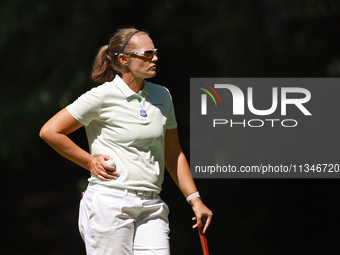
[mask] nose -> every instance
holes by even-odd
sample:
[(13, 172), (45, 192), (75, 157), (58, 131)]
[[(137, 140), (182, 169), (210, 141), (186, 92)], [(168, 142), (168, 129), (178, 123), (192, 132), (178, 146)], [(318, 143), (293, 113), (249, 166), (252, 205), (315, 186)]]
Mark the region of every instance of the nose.
[(157, 62), (158, 60), (158, 59), (157, 55), (154, 55), (151, 60), (153, 62)]

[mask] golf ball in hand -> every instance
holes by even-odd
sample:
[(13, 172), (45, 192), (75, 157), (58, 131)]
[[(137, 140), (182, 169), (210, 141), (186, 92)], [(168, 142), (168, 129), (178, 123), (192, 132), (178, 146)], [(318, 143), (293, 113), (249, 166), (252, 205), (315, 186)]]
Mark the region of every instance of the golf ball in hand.
[(112, 166), (116, 167), (114, 160), (110, 159), (111, 160), (107, 160), (106, 163)]

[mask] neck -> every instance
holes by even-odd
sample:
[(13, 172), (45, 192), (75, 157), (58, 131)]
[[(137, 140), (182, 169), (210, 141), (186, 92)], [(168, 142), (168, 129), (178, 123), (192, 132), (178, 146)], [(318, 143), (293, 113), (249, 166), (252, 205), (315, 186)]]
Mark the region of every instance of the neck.
[(129, 87), (132, 90), (136, 93), (138, 94), (143, 88), (144, 86), (144, 79), (138, 79), (134, 77), (131, 73), (125, 73), (123, 74), (122, 75), (122, 79)]

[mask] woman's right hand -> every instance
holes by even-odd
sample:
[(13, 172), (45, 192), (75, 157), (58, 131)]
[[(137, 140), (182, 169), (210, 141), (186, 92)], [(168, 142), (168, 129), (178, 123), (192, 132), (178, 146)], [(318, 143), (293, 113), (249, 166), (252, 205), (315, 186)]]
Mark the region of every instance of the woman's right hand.
[(106, 161), (111, 159), (111, 157), (107, 155), (102, 155), (93, 158), (90, 164), (90, 170), (91, 174), (104, 181), (116, 180), (120, 175), (116, 170), (115, 166), (113, 166), (109, 165)]

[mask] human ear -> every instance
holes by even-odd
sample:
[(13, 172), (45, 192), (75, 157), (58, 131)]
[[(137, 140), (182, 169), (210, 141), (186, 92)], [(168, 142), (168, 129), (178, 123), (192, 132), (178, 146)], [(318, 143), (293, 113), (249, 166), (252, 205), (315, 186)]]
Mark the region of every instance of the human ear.
[(128, 61), (126, 55), (122, 54), (119, 54), (117, 58), (118, 58), (119, 62), (124, 66), (127, 66), (128, 65)]

